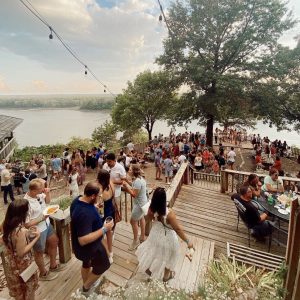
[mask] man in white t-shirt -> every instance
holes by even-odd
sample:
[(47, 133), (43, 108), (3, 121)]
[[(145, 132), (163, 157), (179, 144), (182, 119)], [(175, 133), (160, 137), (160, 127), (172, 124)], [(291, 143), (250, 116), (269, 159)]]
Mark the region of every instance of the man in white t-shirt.
[[(24, 199), (28, 200), (29, 204), (29, 210), (25, 226), (28, 228), (35, 226), (39, 229), (40, 233), (40, 237), (33, 247), (35, 260), (39, 268), (40, 274), (39, 280), (45, 281), (49, 281), (54, 279), (59, 275), (52, 273), (60, 271), (65, 267), (56, 262), (58, 239), (54, 231), (49, 219), (49, 215), (44, 215), (43, 212), (46, 208), (46, 204), (50, 204), (50, 190), (45, 187), (45, 180), (37, 178), (30, 181), (29, 186), (29, 191), (25, 194)], [(44, 258), (43, 256), (46, 246), (47, 242), (47, 252), (50, 258), (50, 267), (48, 271), (45, 267)]]
[(233, 170), (233, 166), (235, 162), (236, 154), (234, 150), (234, 147), (231, 147), (231, 150), (228, 152), (227, 157), (227, 163), (231, 170), (232, 168)]
[(103, 166), (103, 169), (109, 172), (111, 181), (114, 183), (115, 189), (115, 199), (118, 205), (120, 204), (121, 198), (121, 188), (123, 184), (123, 181), (129, 182), (128, 181), (126, 177), (126, 173), (125, 169), (120, 163), (116, 162), (116, 157), (114, 153), (108, 153), (106, 157), (106, 162)]
[(5, 164), (1, 172), (1, 190), (3, 191), (4, 203), (5, 205), (8, 204), (7, 197), (9, 194), (11, 201), (15, 201), (14, 200), (13, 190), (11, 182), (12, 177), (14, 174), (10, 172), (11, 166), (10, 164)]
[(178, 161), (180, 165), (185, 161), (186, 161), (187, 158), (186, 157), (183, 152), (182, 150), (180, 153), (180, 156), (178, 157)]

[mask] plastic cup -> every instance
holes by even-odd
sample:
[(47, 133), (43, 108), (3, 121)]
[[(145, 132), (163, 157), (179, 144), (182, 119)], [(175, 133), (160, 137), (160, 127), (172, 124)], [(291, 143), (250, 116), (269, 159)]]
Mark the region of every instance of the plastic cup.
[(109, 223), (113, 221), (113, 218), (110, 216), (105, 219), (105, 223)]
[(32, 227), (30, 227), (29, 230), (29, 232), (28, 236), (29, 240), (33, 240), (35, 238), (36, 234), (35, 235), (36, 231), (36, 228)]

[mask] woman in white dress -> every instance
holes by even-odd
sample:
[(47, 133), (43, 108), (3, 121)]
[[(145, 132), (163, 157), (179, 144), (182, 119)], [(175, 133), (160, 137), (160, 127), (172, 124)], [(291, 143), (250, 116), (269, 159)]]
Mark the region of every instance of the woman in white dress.
[(167, 208), (166, 201), (166, 191), (162, 188), (158, 187), (154, 192), (151, 202), (147, 217), (153, 220), (152, 228), (149, 236), (146, 241), (139, 246), (136, 252), (138, 258), (140, 271), (145, 272), (153, 278), (164, 281), (165, 282), (175, 277), (174, 271), (179, 252), (179, 245), (178, 236), (187, 243), (188, 248), (193, 248), (193, 244), (188, 239), (182, 228), (177, 221), (176, 216), (173, 210)]
[(79, 174), (76, 167), (73, 167), (70, 175), (69, 176), (68, 182), (69, 184), (70, 196), (74, 199), (79, 196), (79, 188), (78, 184), (79, 178)]

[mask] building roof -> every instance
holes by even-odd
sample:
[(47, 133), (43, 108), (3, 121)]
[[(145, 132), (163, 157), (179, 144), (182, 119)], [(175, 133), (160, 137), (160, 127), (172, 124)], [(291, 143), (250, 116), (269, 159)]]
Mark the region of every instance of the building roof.
[(22, 119), (4, 115), (0, 115), (0, 141), (1, 141), (6, 137), (8, 137), (13, 130), (24, 120)]

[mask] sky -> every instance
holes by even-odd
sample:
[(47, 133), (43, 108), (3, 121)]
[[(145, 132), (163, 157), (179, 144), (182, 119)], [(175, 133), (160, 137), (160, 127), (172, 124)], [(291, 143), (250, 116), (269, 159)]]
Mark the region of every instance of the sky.
[[(79, 57), (113, 93), (120, 93), (127, 85), (127, 81), (133, 81), (137, 74), (147, 69), (155, 70), (159, 68), (153, 61), (163, 52), (162, 41), (168, 35), (164, 24), (157, 21), (160, 14), (157, 0), (22, 0), (33, 5), (33, 6), (75, 52)], [(85, 76), (84, 69), (66, 50), (56, 38), (49, 40), (50, 30), (25, 8), (19, 0), (0, 0), (0, 95), (41, 94), (96, 94), (104, 92), (104, 88), (89, 74)], [(286, 33), (281, 41), (285, 46), (294, 47), (297, 42), (293, 39), (300, 31), (299, 23), (296, 28)], [(294, 12), (294, 17), (300, 19), (300, 0), (290, 0), (289, 7)], [(161, 0), (163, 7), (167, 10), (171, 0)]]

